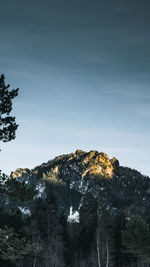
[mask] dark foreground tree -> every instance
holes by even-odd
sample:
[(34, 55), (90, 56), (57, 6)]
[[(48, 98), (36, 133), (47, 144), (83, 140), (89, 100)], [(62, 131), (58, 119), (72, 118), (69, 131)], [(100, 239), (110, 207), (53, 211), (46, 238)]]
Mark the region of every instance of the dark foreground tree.
[[(25, 258), (28, 257), (32, 259), (32, 262), (36, 262), (36, 255), (40, 252), (41, 248), (36, 244), (32, 242), (30, 235), (23, 230), (25, 226), (25, 221), (19, 208), (17, 207), (21, 204), (26, 203), (27, 206), (33, 198), (36, 195), (37, 191), (30, 188), (23, 182), (20, 182), (12, 178), (10, 178), (5, 175), (0, 173), (0, 267), (6, 266), (10, 267), (11, 266), (24, 266), (17, 264), (24, 262)], [(14, 206), (12, 207), (8, 204), (12, 203)]]
[(30, 254), (34, 254), (40, 251), (40, 247), (38, 247), (34, 244), (25, 238), (27, 237), (20, 238), (18, 234), (15, 232), (14, 232), (13, 228), (8, 228), (6, 225), (2, 230), (0, 227), (0, 254), (1, 258), (6, 260), (10, 260), (15, 263), (15, 260), (22, 259), (25, 255)]
[(143, 263), (150, 263), (150, 234), (149, 225), (143, 220), (141, 216), (137, 215), (137, 216), (132, 217), (130, 221), (128, 222), (126, 230), (123, 233), (123, 238), (124, 244), (128, 253), (130, 253), (135, 257), (136, 257), (138, 263), (138, 267), (144, 266), (143, 265)]
[[(27, 235), (22, 236), (21, 229), (13, 229), (10, 224), (14, 222), (9, 218), (15, 218), (13, 215), (14, 211), (11, 212), (11, 209), (9, 212), (5, 206), (6, 203), (6, 199), (8, 203), (10, 199), (18, 201), (27, 201), (33, 198), (36, 193), (35, 191), (31, 189), (26, 187), (25, 183), (21, 183), (15, 180), (8, 177), (0, 172), (0, 197), (1, 201), (0, 206), (2, 212), (0, 218), (0, 266), (13, 266), (11, 263), (12, 261), (15, 266), (18, 266), (18, 261), (20, 261), (22, 267), (22, 261), (26, 255), (34, 255), (34, 261), (33, 266), (35, 266), (36, 258), (36, 254), (40, 252), (41, 248), (33, 243)], [(0, 77), (0, 141), (4, 142), (8, 142), (15, 139), (16, 130), (18, 126), (15, 121), (15, 117), (10, 116), (12, 109), (12, 101), (18, 94), (18, 89), (9, 90), (10, 85), (5, 85), (5, 76), (2, 74)], [(16, 224), (20, 224), (20, 217), (16, 217)], [(23, 227), (23, 220), (22, 225)]]
[(15, 117), (11, 116), (10, 115), (10, 114), (12, 110), (12, 99), (18, 95), (18, 88), (9, 91), (10, 84), (6, 85), (5, 82), (5, 76), (2, 74), (0, 77), (0, 140), (4, 142), (6, 142), (10, 141), (15, 138), (15, 133), (18, 126), (15, 121)]

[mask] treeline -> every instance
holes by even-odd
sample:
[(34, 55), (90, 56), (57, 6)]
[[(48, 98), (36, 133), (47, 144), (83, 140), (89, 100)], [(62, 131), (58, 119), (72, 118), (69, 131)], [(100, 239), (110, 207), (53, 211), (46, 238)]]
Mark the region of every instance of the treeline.
[[(0, 266), (14, 266), (23, 267), (27, 266), (46, 267), (100, 267), (148, 267), (150, 260), (150, 236), (149, 223), (150, 219), (148, 216), (144, 219), (142, 216), (138, 215), (127, 217), (126, 212), (122, 209), (115, 210), (110, 207), (100, 198), (95, 198), (92, 194), (88, 193), (84, 196), (80, 210), (80, 222), (68, 222), (65, 210), (60, 212), (56, 195), (58, 185), (50, 182), (46, 185), (46, 199), (36, 197), (37, 192), (28, 188), (24, 183), (20, 183), (13, 179), (5, 179), (1, 175), (1, 182), (0, 191), (1, 203), (0, 210), (1, 214), (0, 219)], [(30, 215), (22, 213), (18, 206), (23, 203), (29, 207), (31, 211)]]

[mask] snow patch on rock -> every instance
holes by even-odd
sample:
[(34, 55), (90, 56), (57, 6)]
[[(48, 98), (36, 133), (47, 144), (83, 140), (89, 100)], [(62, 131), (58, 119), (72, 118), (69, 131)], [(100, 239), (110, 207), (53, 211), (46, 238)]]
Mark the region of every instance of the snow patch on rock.
[(24, 214), (27, 215), (31, 215), (31, 213), (29, 209), (24, 207), (19, 207), (20, 211)]
[(37, 184), (36, 188), (35, 188), (38, 192), (36, 196), (36, 198), (41, 198), (45, 191), (45, 184), (40, 183), (38, 184)]

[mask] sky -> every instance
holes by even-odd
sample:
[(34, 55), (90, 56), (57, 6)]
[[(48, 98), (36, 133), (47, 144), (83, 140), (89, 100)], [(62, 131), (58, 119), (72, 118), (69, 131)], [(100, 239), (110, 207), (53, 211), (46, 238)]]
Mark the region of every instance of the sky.
[(19, 95), (14, 99), (12, 115), (16, 116), (16, 121), (19, 125), (16, 135), (16, 139), (10, 142), (0, 144), (0, 169), (8, 174), (18, 168), (32, 168), (59, 155), (74, 152), (77, 148), (86, 151), (95, 150), (107, 153), (110, 158), (114, 156), (118, 159), (121, 165), (136, 169), (143, 174), (150, 176), (150, 65), (150, 2), (146, 0), (75, 0), (28, 0), (24, 1), (16, 0), (0, 0), (0, 73), (4, 73), (6, 84), (10, 84), (11, 89), (19, 87)]

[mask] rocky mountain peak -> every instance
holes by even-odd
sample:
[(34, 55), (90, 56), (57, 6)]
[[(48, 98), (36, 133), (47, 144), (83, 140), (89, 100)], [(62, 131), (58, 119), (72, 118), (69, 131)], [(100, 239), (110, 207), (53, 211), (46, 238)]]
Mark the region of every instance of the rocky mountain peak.
[(74, 218), (76, 211), (79, 211), (83, 203), (84, 198), (87, 194), (91, 194), (95, 199), (99, 199), (106, 202), (106, 206), (114, 211), (120, 207), (126, 208), (127, 214), (131, 214), (134, 201), (138, 202), (141, 208), (146, 205), (149, 207), (149, 202), (150, 196), (149, 192), (150, 184), (150, 178), (144, 176), (137, 171), (126, 167), (120, 166), (118, 161), (114, 156), (111, 160), (107, 154), (93, 150), (87, 152), (80, 150), (76, 150), (75, 153), (72, 153), (59, 156), (30, 170), (26, 168), (22, 169), (18, 169), (11, 174), (12, 178), (16, 178), (20, 181), (24, 181), (28, 185), (37, 190), (37, 198), (40, 197), (44, 199), (54, 189), (59, 205), (60, 212), (65, 209), (67, 214), (69, 214), (69, 208), (72, 207), (72, 212), (70, 212), (70, 218)]
[(31, 170), (26, 168), (22, 169), (18, 169), (11, 174), (11, 178), (17, 178), (22, 181), (25, 181), (26, 183), (33, 184), (37, 185), (46, 179), (46, 180), (50, 180), (54, 182), (62, 180), (64, 182), (69, 185), (70, 188), (73, 188), (79, 191), (85, 191), (85, 188), (87, 188), (87, 180), (97, 177), (111, 178), (113, 177), (116, 166), (119, 166), (119, 161), (115, 158), (109, 159), (108, 155), (102, 152), (94, 151), (96, 150), (91, 150), (90, 152), (86, 152), (78, 149), (73, 153), (58, 156), (54, 159), (40, 165)]

